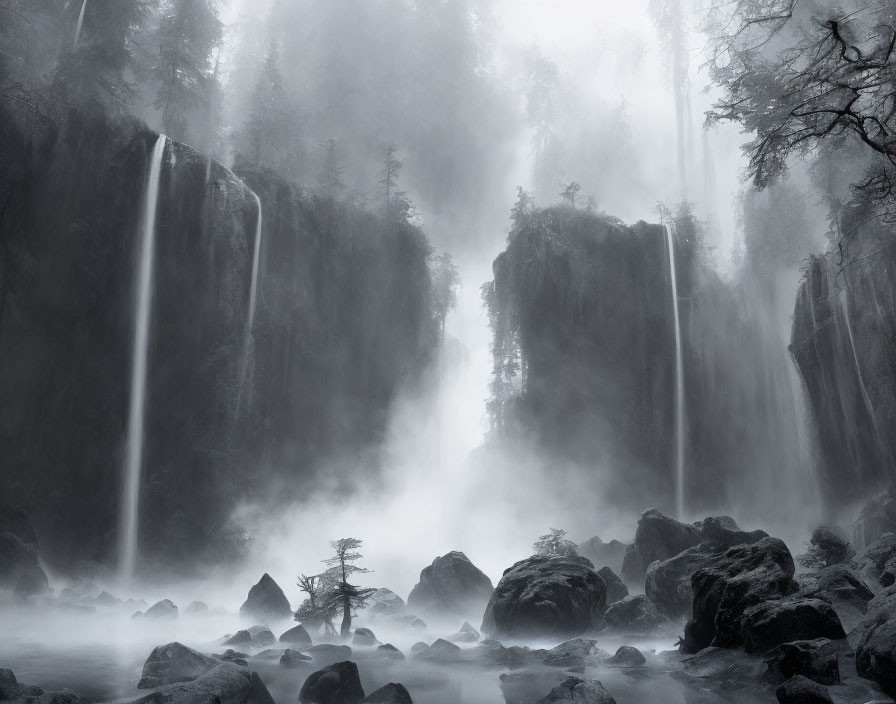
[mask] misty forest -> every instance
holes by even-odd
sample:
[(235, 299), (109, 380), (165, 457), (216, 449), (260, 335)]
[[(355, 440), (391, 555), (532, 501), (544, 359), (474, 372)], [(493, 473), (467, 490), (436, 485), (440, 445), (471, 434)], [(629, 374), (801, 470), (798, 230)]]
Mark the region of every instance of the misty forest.
[(0, 702), (204, 704), (893, 704), (896, 694), (896, 0), (0, 0)]

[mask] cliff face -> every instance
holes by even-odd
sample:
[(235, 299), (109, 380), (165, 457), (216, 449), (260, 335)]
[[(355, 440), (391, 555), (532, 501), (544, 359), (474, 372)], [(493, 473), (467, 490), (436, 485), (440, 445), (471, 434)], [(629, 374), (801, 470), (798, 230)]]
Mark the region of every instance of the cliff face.
[(866, 224), (858, 226), (845, 242), (841, 251), (810, 257), (796, 302), (792, 338), (792, 352), (804, 382), (820, 446), (819, 473), (824, 496), (831, 505), (841, 505), (847, 500), (865, 498), (896, 480), (896, 295), (896, 246), (892, 239), (892, 231), (881, 225)]
[[(555, 458), (589, 469), (585, 475), (609, 497), (635, 506), (658, 505), (674, 511), (675, 461), (675, 332), (669, 255), (665, 229), (641, 222), (629, 227), (611, 219), (563, 207), (536, 212), (511, 234), (507, 250), (494, 262), (494, 284), (486, 291), (496, 333), (496, 395), (505, 401), (492, 404), (506, 433), (522, 432)], [(681, 326), (685, 395), (685, 509), (694, 512), (726, 502), (744, 502), (769, 489), (772, 474), (783, 472), (782, 457), (795, 421), (792, 408), (781, 402), (774, 364), (765, 353), (770, 343), (740, 294), (701, 263), (694, 225), (683, 220), (675, 230), (674, 242)], [(787, 360), (781, 344), (779, 358)]]
[[(262, 494), (261, 479), (277, 477), (281, 497), (303, 494), (337, 455), (347, 461), (368, 456), (385, 425), (392, 397), (422, 370), (439, 338), (430, 300), (429, 247), (420, 230), (342, 205), (321, 202), (267, 173), (243, 174), (262, 199), (265, 214), (254, 334), (246, 335), (257, 213), (255, 197), (241, 178), (183, 144), (168, 142), (161, 174), (148, 372), (140, 531), (144, 567), (156, 559), (184, 565), (204, 554), (219, 560), (236, 554), (226, 523), (235, 502)], [(12, 112), (0, 116), (0, 356), (0, 444), (6, 501), (26, 507), (41, 535), (43, 555), (58, 564), (86, 558), (113, 562), (118, 540), (123, 457), (128, 418), (141, 207), (155, 135), (136, 122), (67, 112), (44, 117)]]

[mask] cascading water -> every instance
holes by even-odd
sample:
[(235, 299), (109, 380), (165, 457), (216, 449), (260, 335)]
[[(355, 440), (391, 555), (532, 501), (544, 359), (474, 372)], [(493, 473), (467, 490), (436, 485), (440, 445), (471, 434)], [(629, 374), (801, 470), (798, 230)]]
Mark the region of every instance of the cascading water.
[(84, 18), (87, 2), (87, 0), (83, 0), (78, 19), (75, 32), (73, 46), (75, 50), (77, 49)]
[(153, 149), (144, 197), (141, 234), (142, 239), (138, 272), (130, 403), (126, 454), (124, 472), (124, 485), (119, 567), (121, 577), (126, 580), (133, 576), (136, 559), (138, 531), (138, 509), (144, 434), (144, 418), (150, 319), (151, 315), (156, 219), (162, 164), (168, 138), (160, 134)]
[(675, 333), (675, 490), (676, 510), (679, 520), (684, 520), (685, 504), (685, 495), (684, 482), (685, 478), (684, 459), (685, 454), (684, 439), (685, 408), (684, 397), (684, 378), (681, 331), (674, 246), (674, 240), (671, 225), (664, 225), (668, 248)]
[(247, 330), (247, 336), (251, 333), (253, 325), (256, 303), (257, 289), (263, 222), (263, 213), (261, 201), (258, 195), (250, 191), (256, 201), (258, 212), (255, 235), (253, 256), (248, 319)]

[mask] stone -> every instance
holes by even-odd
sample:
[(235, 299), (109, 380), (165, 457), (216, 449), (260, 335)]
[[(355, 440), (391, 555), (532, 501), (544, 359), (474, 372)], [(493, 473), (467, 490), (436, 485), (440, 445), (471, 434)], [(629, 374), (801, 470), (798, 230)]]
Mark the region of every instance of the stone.
[(505, 571), (488, 604), (482, 623), (481, 631), (492, 637), (538, 637), (577, 636), (593, 631), (600, 625), (606, 603), (606, 585), (586, 558), (576, 557), (535, 555), (518, 562)]
[(370, 629), (366, 628), (357, 628), (354, 633), (352, 643), (352, 647), (373, 647), (379, 645), (380, 643)]
[(96, 599), (96, 603), (101, 606), (109, 608), (125, 605), (123, 601), (108, 592), (103, 590)]
[(299, 701), (303, 704), (359, 704), (365, 697), (361, 683), (357, 665), (350, 661), (343, 661), (327, 666), (309, 675), (302, 686), (299, 695)]
[(753, 543), (767, 536), (764, 531), (743, 532), (732, 518), (725, 516), (707, 518), (694, 524), (685, 524), (666, 516), (653, 508), (645, 512), (639, 520), (634, 542), (627, 549), (622, 568), (622, 579), (628, 584), (639, 584), (645, 579), (648, 566), (656, 560), (666, 560), (692, 547), (707, 542), (718, 548), (726, 549), (736, 545)]
[(261, 648), (273, 645), (277, 642), (276, 638), (272, 632), (266, 628), (264, 628), (253, 633), (249, 631), (251, 635), (251, 642), (253, 646)]
[(232, 662), (239, 665), (246, 666), (249, 655), (245, 653), (231, 649), (227, 649), (224, 653), (216, 656), (219, 659), (226, 662)]
[(848, 563), (854, 555), (854, 551), (847, 537), (838, 528), (830, 526), (820, 526), (813, 531), (807, 553), (799, 557), (801, 564), (812, 567), (826, 567)]
[(620, 577), (608, 566), (602, 566), (597, 572), (603, 581), (606, 587), (606, 603), (609, 604), (619, 601), (629, 595), (628, 589)]
[(832, 640), (823, 638), (812, 640), (802, 640), (784, 643), (774, 648), (767, 653), (764, 659), (768, 667), (769, 675), (777, 682), (782, 682), (796, 675), (801, 675), (824, 685), (837, 685), (840, 681), (839, 666), (836, 647)]
[(155, 619), (157, 620), (178, 618), (178, 608), (167, 598), (156, 603), (144, 612), (147, 619)]
[(437, 558), (427, 567), (421, 571), (419, 583), (415, 586), (408, 597), (407, 604), (408, 608), (421, 613), (445, 617), (479, 617), (491, 597), (493, 590), (491, 580), (468, 559), (463, 552), (453, 551)]
[(378, 645), (377, 650), (377, 655), (381, 656), (384, 660), (392, 662), (397, 661), (402, 661), (406, 660), (404, 654), (397, 648), (391, 644), (386, 644)]
[(49, 590), (49, 584), (47, 576), (43, 569), (38, 565), (31, 565), (20, 577), (16, 583), (13, 594), (15, 599), (20, 601), (44, 594)]
[(583, 680), (576, 677), (570, 677), (550, 691), (548, 695), (538, 700), (538, 704), (616, 704), (615, 700), (598, 680)]
[(215, 658), (202, 654), (177, 642), (155, 647), (144, 664), (141, 678), (136, 686), (140, 689), (155, 688), (180, 682), (188, 682), (196, 679), (219, 665), (220, 661)]
[(744, 611), (765, 601), (785, 597), (795, 586), (792, 580), (795, 569), (792, 557), (784, 542), (775, 538), (764, 538), (755, 543), (740, 545), (729, 549), (710, 564), (697, 571), (692, 577), (693, 605), (692, 617), (685, 626), (685, 635), (681, 645), (682, 652), (695, 653), (711, 645), (726, 648), (735, 648), (742, 645), (741, 625)]
[(403, 599), (392, 591), (386, 588), (378, 588), (368, 598), (368, 602), (371, 613), (380, 616), (398, 614), (402, 612), (405, 607), (405, 603)]
[(284, 632), (279, 638), (279, 642), (300, 645), (311, 645), (312, 640), (306, 629), (302, 625), (298, 625)]
[(777, 646), (792, 640), (812, 640), (818, 638), (837, 640), (845, 638), (846, 634), (832, 606), (827, 602), (817, 599), (798, 597), (790, 597), (782, 599), (764, 602), (746, 610), (742, 616), (741, 635), (746, 653), (766, 652)]
[(281, 666), (293, 668), (300, 666), (307, 662), (311, 662), (313, 658), (296, 650), (286, 648), (279, 660)]
[(194, 680), (164, 686), (159, 690), (137, 700), (130, 700), (131, 704), (274, 704), (274, 700), (258, 675), (232, 662), (224, 662)]
[(436, 660), (442, 662), (456, 662), (460, 660), (461, 650), (457, 645), (443, 639), (438, 639), (428, 647), (426, 651), (421, 651), (416, 654), (424, 654), (429, 659)]
[(240, 608), (240, 614), (264, 621), (271, 620), (273, 621), (291, 619), (293, 614), (288, 600), (280, 587), (266, 572), (250, 590), (247, 599)]
[(376, 690), (362, 700), (362, 704), (414, 704), (406, 688), (402, 685), (398, 683), (388, 683), (388, 684)]
[(888, 564), (896, 555), (896, 533), (885, 533), (866, 547), (859, 560), (860, 573), (881, 586), (890, 586), (882, 584), (882, 579), (887, 580), (884, 574)]
[(247, 630), (240, 630), (223, 642), (224, 645), (245, 645), (252, 642), (252, 634)]
[(875, 595), (864, 582), (846, 565), (838, 564), (822, 569), (816, 572), (802, 574), (797, 579), (800, 588), (799, 593), (806, 597), (822, 599), (832, 605), (845, 629), (849, 631), (861, 621), (867, 611), (869, 602)]
[(788, 680), (777, 689), (775, 693), (779, 704), (834, 704), (826, 687), (801, 675), (797, 675)]
[(646, 659), (639, 649), (631, 646), (620, 646), (617, 650), (615, 654), (605, 662), (615, 665), (629, 667), (637, 667), (646, 664)]
[(661, 613), (670, 618), (690, 617), (693, 598), (691, 579), (696, 571), (709, 564), (722, 551), (707, 543), (702, 543), (665, 560), (656, 560), (648, 566), (645, 581), (645, 593)]
[(861, 634), (856, 650), (856, 670), (860, 676), (875, 681), (890, 692), (896, 690), (896, 586), (890, 586), (875, 596), (869, 603), (867, 616), (861, 627)]
[(463, 642), (467, 643), (472, 642), (477, 642), (480, 637), (479, 633), (469, 622), (465, 621), (459, 631), (447, 637), (447, 640), (454, 642)]
[(618, 631), (623, 631), (633, 633), (649, 633), (654, 631), (659, 627), (663, 620), (655, 606), (646, 595), (637, 595), (627, 597), (609, 606), (604, 616), (604, 620), (608, 628)]
[(9, 532), (0, 533), (0, 587), (13, 587), (30, 568), (38, 566), (38, 555), (36, 546), (25, 543), (17, 536)]

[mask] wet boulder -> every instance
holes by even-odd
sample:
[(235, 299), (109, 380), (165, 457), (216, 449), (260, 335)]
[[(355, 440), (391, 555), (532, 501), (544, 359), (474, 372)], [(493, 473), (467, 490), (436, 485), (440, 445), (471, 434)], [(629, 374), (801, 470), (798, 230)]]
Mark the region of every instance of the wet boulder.
[(576, 636), (592, 631), (600, 625), (606, 604), (606, 585), (586, 558), (576, 557), (535, 555), (513, 565), (505, 571), (486, 609), (481, 630), (492, 637), (521, 637)]
[(750, 653), (765, 652), (783, 643), (793, 640), (812, 640), (818, 638), (837, 640), (845, 638), (846, 634), (835, 611), (829, 603), (821, 600), (796, 596), (764, 602), (746, 610), (742, 617), (741, 634), (745, 650)]
[(246, 645), (252, 643), (252, 634), (247, 630), (240, 630), (224, 641), (223, 645)]
[(646, 659), (639, 649), (631, 646), (620, 646), (613, 656), (605, 661), (609, 664), (627, 667), (638, 667), (646, 664)]
[(300, 652), (299, 651), (287, 648), (284, 651), (279, 660), (281, 666), (292, 668), (298, 667), (304, 664), (313, 661), (311, 657)]
[(221, 664), (218, 659), (202, 654), (177, 642), (155, 647), (144, 664), (141, 677), (137, 685), (139, 689), (155, 688), (175, 683), (192, 681)]
[(801, 675), (796, 675), (781, 685), (775, 692), (779, 704), (834, 704), (826, 687)]
[(225, 662), (232, 662), (239, 665), (247, 666), (247, 660), (250, 656), (248, 654), (231, 649), (227, 649), (223, 654), (216, 654), (215, 657)]
[(711, 645), (726, 648), (736, 648), (742, 644), (741, 627), (744, 611), (767, 600), (782, 598), (789, 594), (794, 586), (792, 581), (795, 568), (792, 557), (783, 541), (773, 538), (764, 538), (755, 543), (736, 546), (719, 555), (712, 563), (700, 569), (693, 575), (691, 584), (693, 593), (692, 616), (686, 625), (684, 638), (680, 648), (685, 652), (695, 653)]
[(350, 661), (343, 661), (328, 666), (309, 675), (302, 686), (299, 695), (299, 701), (303, 704), (359, 704), (365, 697), (361, 683), (357, 665)]
[(477, 616), (482, 613), (493, 592), (493, 586), (490, 579), (469, 560), (463, 552), (454, 551), (433, 560), (432, 564), (422, 570), (419, 583), (415, 586), (408, 597), (407, 604), (408, 608), (421, 613), (456, 617)]
[(147, 696), (134, 701), (133, 703), (154, 704), (221, 704), (228, 702), (243, 704), (274, 704), (274, 700), (258, 675), (232, 662), (225, 662), (218, 665), (194, 680), (168, 685)]
[(869, 584), (876, 584), (882, 586), (890, 586), (882, 583), (889, 580), (885, 573), (891, 562), (896, 561), (896, 533), (886, 533), (867, 546), (858, 562), (861, 574), (869, 579)]
[(609, 629), (631, 633), (649, 633), (655, 631), (664, 620), (651, 600), (645, 594), (626, 597), (608, 607), (604, 616), (604, 621)]
[(178, 610), (177, 606), (167, 599), (163, 599), (147, 609), (144, 614), (147, 619), (158, 620), (173, 619), (178, 617)]
[(800, 575), (797, 579), (800, 595), (824, 600), (832, 605), (845, 629), (849, 631), (861, 621), (867, 611), (869, 602), (875, 595), (864, 582), (846, 565), (839, 564), (827, 567), (819, 571)]
[(696, 571), (709, 564), (720, 551), (706, 542), (686, 550), (668, 559), (651, 563), (647, 570), (645, 582), (645, 592), (661, 613), (671, 618), (678, 618), (690, 616), (693, 598), (691, 579)]
[(261, 627), (253, 632), (253, 628), (248, 630), (251, 635), (251, 642), (254, 647), (261, 648), (265, 648), (274, 645), (277, 641), (273, 633), (265, 627)]
[(702, 521), (691, 524), (683, 523), (666, 516), (654, 508), (643, 514), (638, 523), (634, 542), (627, 549), (622, 568), (622, 577), (628, 584), (639, 584), (645, 579), (648, 566), (656, 560), (666, 560), (688, 549), (705, 542), (719, 549), (726, 549), (736, 545), (753, 543), (767, 536), (764, 531), (745, 532), (741, 530), (733, 519), (727, 516), (706, 518)]
[(302, 625), (298, 625), (284, 632), (279, 638), (279, 642), (298, 645), (311, 645), (312, 640), (306, 629)]
[(286, 620), (292, 618), (292, 610), (288, 600), (280, 587), (266, 572), (250, 590), (247, 599), (240, 608), (240, 614), (264, 621)]
[(554, 688), (542, 699), (538, 700), (538, 704), (616, 704), (615, 700), (598, 680), (583, 680), (576, 677), (569, 677)]
[(896, 690), (896, 586), (891, 586), (880, 593), (870, 602), (866, 619), (861, 626), (862, 630), (856, 651), (856, 668), (859, 675), (867, 679), (873, 680), (889, 691)]
[(388, 684), (376, 690), (362, 700), (362, 704), (414, 704), (406, 688), (402, 685), (398, 683), (388, 683)]
[(35, 596), (45, 594), (49, 589), (49, 584), (47, 576), (43, 569), (38, 565), (31, 565), (21, 576), (15, 584), (14, 593), (15, 600), (23, 601)]
[(380, 644), (372, 631), (367, 628), (357, 628), (354, 633), (352, 643), (352, 647), (374, 647)]
[(608, 566), (602, 566), (597, 572), (603, 581), (606, 587), (606, 603), (609, 604), (619, 601), (629, 595), (628, 589), (619, 576)]
[(781, 644), (768, 652), (764, 659), (768, 667), (768, 673), (776, 682), (782, 682), (796, 675), (802, 675), (812, 680), (825, 685), (834, 685), (840, 683), (840, 678), (837, 648), (834, 642), (826, 638), (810, 640), (801, 640)]

